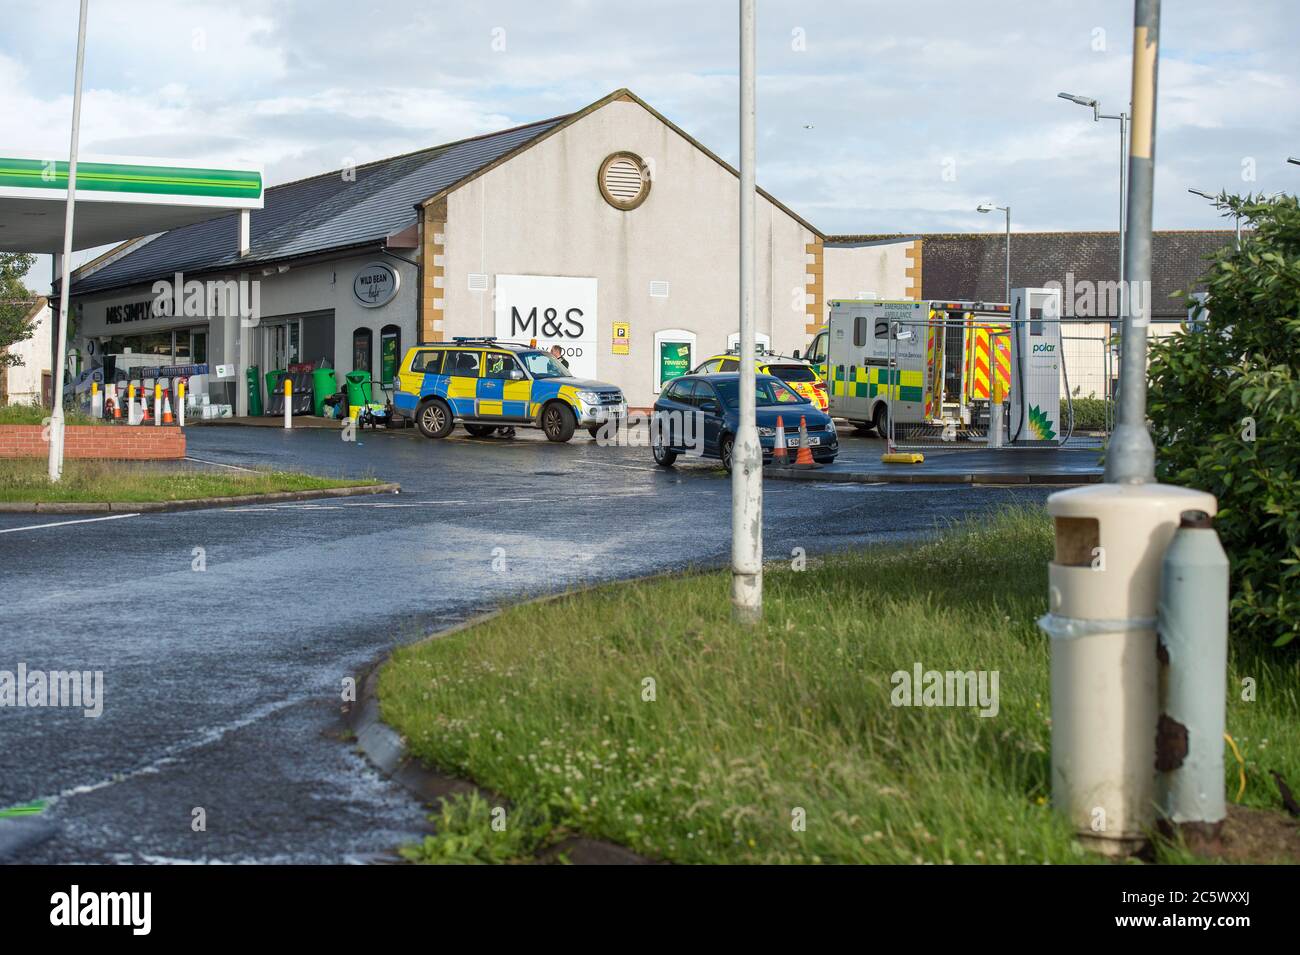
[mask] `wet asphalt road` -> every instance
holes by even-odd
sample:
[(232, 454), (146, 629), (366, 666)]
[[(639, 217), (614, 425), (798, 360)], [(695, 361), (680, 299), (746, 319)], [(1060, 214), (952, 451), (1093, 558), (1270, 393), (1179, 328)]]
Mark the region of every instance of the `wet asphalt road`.
[[(104, 671), (104, 711), (94, 720), (73, 709), (0, 708), (0, 809), (42, 798), (52, 805), (43, 815), (16, 825), (0, 818), (0, 857), (25, 862), (362, 862), (420, 834), (426, 810), (337, 739), (342, 684), (393, 647), (492, 606), (575, 585), (727, 559), (730, 484), (722, 472), (700, 461), (658, 470), (644, 448), (600, 448), (583, 433), (561, 447), (522, 432), (519, 440), (454, 438), (432, 443), (413, 434), (366, 434), (350, 445), (332, 431), (212, 426), (189, 429), (189, 454), (202, 461), (243, 467), (300, 469), (327, 475), (370, 475), (402, 483), (402, 495), (147, 515), (46, 527), (73, 517), (0, 514), (0, 669)], [(1049, 489), (766, 483), (764, 553), (773, 558), (801, 546), (811, 553), (925, 532), (944, 519), (1013, 500), (1042, 501)], [(864, 459), (878, 454), (875, 443), (849, 437), (844, 451)], [(206, 811), (206, 832), (190, 828), (195, 807)], [(196, 546), (204, 549), (206, 570), (192, 570)]]

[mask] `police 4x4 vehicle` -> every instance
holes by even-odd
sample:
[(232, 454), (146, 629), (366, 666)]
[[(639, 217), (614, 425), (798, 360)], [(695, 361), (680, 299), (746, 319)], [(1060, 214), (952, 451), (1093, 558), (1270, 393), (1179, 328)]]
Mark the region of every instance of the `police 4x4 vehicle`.
[(394, 403), (397, 413), (414, 420), (421, 433), (430, 438), (445, 438), (459, 421), (472, 436), (484, 436), (501, 426), (540, 427), (550, 441), (567, 442), (580, 425), (594, 436), (609, 422), (613, 428), (627, 415), (626, 401), (618, 386), (572, 377), (565, 366), (534, 346), (482, 338), (461, 338), (409, 348), (399, 367)]

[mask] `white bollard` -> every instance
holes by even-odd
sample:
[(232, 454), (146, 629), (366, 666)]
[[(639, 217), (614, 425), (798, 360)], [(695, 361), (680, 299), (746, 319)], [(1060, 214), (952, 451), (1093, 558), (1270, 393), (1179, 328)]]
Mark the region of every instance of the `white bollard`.
[(292, 386), (291, 379), (286, 375), (284, 383), (284, 429), (292, 429), (292, 413), (291, 408)]
[(160, 426), (162, 422), (162, 391), (161, 384), (155, 380), (154, 391), (154, 418), (153, 422), (155, 426)]
[(102, 397), (99, 389), (99, 385), (97, 381), (92, 380), (91, 387), (91, 416), (95, 418), (103, 418), (103, 411)]
[(128, 408), (127, 423), (132, 426), (137, 424), (136, 415), (135, 392), (135, 385), (132, 383), (128, 383)]
[(186, 382), (183, 378), (177, 380), (178, 401), (177, 406), (177, 420), (179, 427), (184, 428), (186, 423), (185, 419), (186, 395)]

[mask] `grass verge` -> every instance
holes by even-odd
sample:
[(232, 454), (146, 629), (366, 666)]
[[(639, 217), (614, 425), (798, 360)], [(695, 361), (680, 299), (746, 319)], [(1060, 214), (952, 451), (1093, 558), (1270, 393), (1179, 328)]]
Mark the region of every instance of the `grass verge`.
[[(499, 861), (522, 857), (574, 831), (620, 843), (649, 856), (673, 861), (750, 863), (1087, 862), (1066, 825), (1050, 810), (1049, 646), (1033, 622), (1044, 610), (1052, 531), (1041, 511), (1007, 510), (912, 546), (893, 545), (812, 561), (803, 573), (774, 567), (766, 575), (766, 622), (754, 631), (733, 626), (728, 609), (729, 574), (715, 573), (604, 587), (539, 605), (515, 607), (468, 631), (401, 649), (381, 673), (381, 713), (425, 761), (505, 795), (522, 826), (497, 847), (485, 827), (486, 807), (459, 799), (437, 820), (440, 833), (405, 851), (414, 861)], [(1277, 806), (1267, 769), (1300, 779), (1298, 665), (1275, 655), (1232, 661), (1231, 687), (1247, 676), (1256, 680), (1256, 702), (1229, 703), (1229, 727), (1247, 762), (1247, 805)], [(892, 673), (923, 669), (999, 671), (998, 715), (982, 719), (972, 708), (891, 706)], [(1165, 846), (1162, 859), (1182, 862), (1189, 856)], [(1237, 765), (1229, 759), (1230, 796), (1237, 791)]]
[[(51, 412), (50, 408), (35, 404), (11, 404), (0, 406), (0, 425), (42, 425), (50, 416)], [(78, 410), (66, 409), (65, 414), (65, 425), (104, 425), (109, 424), (104, 419), (93, 417)]]
[(159, 502), (289, 491), (372, 485), (379, 482), (374, 478), (352, 479), (325, 478), (294, 472), (212, 472), (180, 470), (132, 463), (72, 460), (66, 461), (61, 482), (51, 483), (48, 479), (46, 462), (42, 459), (9, 459), (0, 464), (0, 502), (115, 502), (132, 503)]

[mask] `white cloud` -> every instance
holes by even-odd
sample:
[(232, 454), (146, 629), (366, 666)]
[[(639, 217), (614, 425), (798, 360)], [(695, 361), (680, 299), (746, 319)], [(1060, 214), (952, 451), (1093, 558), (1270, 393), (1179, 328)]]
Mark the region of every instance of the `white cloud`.
[[(736, 160), (736, 20), (734, 3), (660, 0), (628, 17), (595, 0), (540, 4), (515, 0), (371, 6), (338, 0), (116, 0), (91, 4), (82, 148), (95, 151), (263, 162), (273, 183), (337, 167), (346, 157), (362, 162), (569, 111), (627, 85), (724, 158)], [(1060, 90), (1096, 95), (1111, 112), (1128, 100), (1132, 2), (918, 0), (910, 4), (811, 4), (797, 0), (766, 0), (759, 9), (760, 184), (829, 232), (883, 232), (990, 227), (971, 206), (988, 197), (1013, 206), (1016, 228), (1112, 228), (1117, 191), (1117, 127), (1055, 97)], [(1300, 121), (1293, 39), (1300, 30), (1300, 7), (1286, 0), (1263, 0), (1226, 12), (1216, 0), (1165, 4), (1161, 46), (1156, 226), (1218, 228), (1222, 222), (1185, 188), (1294, 190), (1298, 172), (1284, 163)], [(9, 0), (0, 54), (0, 145), (59, 151), (67, 149), (74, 31), (67, 3)], [(1242, 182), (1243, 158), (1253, 158), (1259, 178)], [(940, 161), (955, 159), (957, 180), (942, 179)]]

